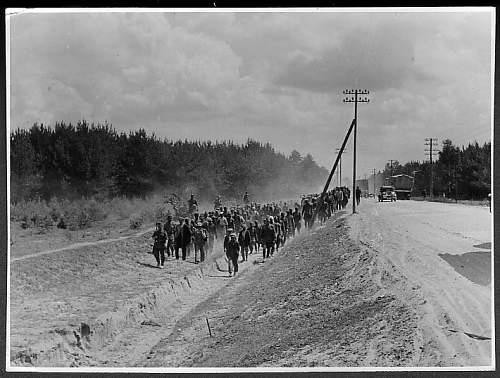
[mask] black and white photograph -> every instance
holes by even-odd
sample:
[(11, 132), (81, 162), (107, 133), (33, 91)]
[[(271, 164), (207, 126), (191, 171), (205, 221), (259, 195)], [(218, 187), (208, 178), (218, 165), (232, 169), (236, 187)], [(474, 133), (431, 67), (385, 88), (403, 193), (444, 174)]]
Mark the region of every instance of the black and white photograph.
[(214, 8), (42, 8), (6, 10), (7, 190), (8, 240), (7, 257), (6, 370), (12, 372), (175, 372), (184, 373), (235, 372), (486, 371), (495, 369), (492, 148), (494, 99), (495, 7), (404, 8)]

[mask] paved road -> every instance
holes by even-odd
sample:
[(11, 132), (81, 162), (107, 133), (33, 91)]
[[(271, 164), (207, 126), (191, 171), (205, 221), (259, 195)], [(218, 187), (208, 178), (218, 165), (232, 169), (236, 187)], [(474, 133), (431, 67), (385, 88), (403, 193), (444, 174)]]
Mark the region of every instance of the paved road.
[(401, 295), (408, 297), (408, 290), (416, 292), (421, 299), (417, 310), (420, 316), (420, 326), (424, 347), (434, 350), (434, 360), (442, 362), (443, 366), (488, 366), (493, 364), (492, 335), (492, 259), (491, 248), (492, 236), (491, 215), (487, 208), (462, 205), (411, 201), (401, 201), (380, 203), (370, 199), (362, 202), (357, 214), (349, 217), (352, 235), (364, 247), (375, 251), (386, 268), (400, 273), (404, 278), (401, 282), (391, 283), (394, 289), (401, 285)]

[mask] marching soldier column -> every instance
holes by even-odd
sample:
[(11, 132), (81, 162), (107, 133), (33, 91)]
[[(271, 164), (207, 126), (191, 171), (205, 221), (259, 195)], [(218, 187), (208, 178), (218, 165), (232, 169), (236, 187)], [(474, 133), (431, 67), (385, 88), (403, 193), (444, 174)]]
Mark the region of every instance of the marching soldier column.
[(248, 262), (248, 256), (261, 251), (263, 262), (272, 257), (288, 240), (301, 233), (303, 219), (305, 229), (309, 232), (316, 221), (323, 223), (335, 212), (345, 208), (351, 193), (347, 187), (337, 187), (325, 193), (323, 200), (320, 194), (302, 195), (301, 201), (281, 201), (262, 204), (250, 201), (250, 195), (245, 191), (242, 204), (227, 208), (219, 195), (214, 201), (214, 210), (200, 213), (197, 201), (193, 193), (187, 201), (188, 216), (174, 221), (171, 215), (168, 216), (165, 224), (157, 223), (152, 237), (154, 241), (152, 253), (159, 269), (163, 268), (166, 260), (165, 251), (168, 259), (187, 260), (194, 250), (193, 259), (196, 264), (201, 263), (214, 251), (216, 240), (222, 242), (222, 248), (228, 264), (229, 276), (238, 273), (238, 263)]

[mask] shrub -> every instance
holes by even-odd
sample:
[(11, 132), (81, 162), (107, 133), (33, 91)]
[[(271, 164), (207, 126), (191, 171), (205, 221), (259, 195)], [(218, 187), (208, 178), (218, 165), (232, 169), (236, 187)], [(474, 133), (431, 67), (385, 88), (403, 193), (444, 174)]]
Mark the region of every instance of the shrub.
[(137, 213), (133, 213), (135, 214), (132, 214), (129, 220), (131, 229), (136, 229), (142, 226), (144, 219), (143, 214)]

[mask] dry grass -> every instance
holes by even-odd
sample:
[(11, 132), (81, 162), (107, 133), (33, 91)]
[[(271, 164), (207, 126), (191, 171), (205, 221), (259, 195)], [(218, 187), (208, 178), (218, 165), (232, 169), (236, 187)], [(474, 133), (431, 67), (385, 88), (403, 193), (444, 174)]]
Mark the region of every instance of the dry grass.
[(32, 228), (42, 232), (47, 232), (55, 227), (72, 230), (79, 230), (89, 228), (96, 222), (108, 219), (129, 219), (131, 228), (138, 228), (146, 223), (157, 221), (164, 221), (171, 210), (170, 206), (163, 203), (163, 198), (159, 195), (155, 195), (145, 198), (135, 198), (117, 197), (110, 200), (83, 199), (71, 201), (54, 197), (50, 201), (36, 200), (21, 201), (11, 204), (11, 221), (19, 223), (23, 229)]

